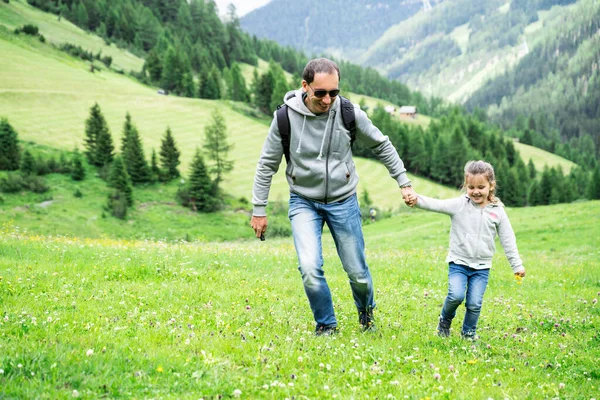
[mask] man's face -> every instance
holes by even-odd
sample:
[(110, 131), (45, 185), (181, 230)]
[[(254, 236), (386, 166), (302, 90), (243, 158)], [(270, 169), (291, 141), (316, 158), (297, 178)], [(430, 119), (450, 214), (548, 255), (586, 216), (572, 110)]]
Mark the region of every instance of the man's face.
[[(320, 73), (315, 74), (314, 80), (309, 84), (303, 80), (302, 83), (302, 87), (307, 94), (306, 103), (307, 108), (312, 112), (316, 114), (324, 113), (328, 111), (337, 96), (331, 97), (331, 91), (339, 89), (339, 79), (337, 73), (332, 73), (334, 74)], [(319, 97), (324, 91), (326, 92), (323, 97)]]

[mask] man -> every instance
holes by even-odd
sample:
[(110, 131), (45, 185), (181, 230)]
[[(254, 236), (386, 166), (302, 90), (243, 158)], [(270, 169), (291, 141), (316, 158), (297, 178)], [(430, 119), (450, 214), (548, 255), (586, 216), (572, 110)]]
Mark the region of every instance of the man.
[[(352, 158), (350, 133), (345, 126), (341, 114), (339, 94), (340, 71), (337, 65), (329, 59), (312, 59), (304, 69), (301, 89), (286, 93), (284, 100), (287, 106), (290, 128), (289, 151), (289, 162), (286, 169), (286, 176), (290, 189), (289, 216), (303, 284), (316, 322), (316, 335), (330, 335), (338, 331), (330, 290), (324, 276), (321, 238), (324, 224), (328, 225), (344, 269), (348, 275), (362, 330), (371, 330), (375, 328), (373, 314), (375, 305), (372, 279), (366, 262), (360, 212), (356, 192), (358, 178)], [(284, 150), (277, 119), (273, 119), (254, 175), (253, 200), (254, 207), (251, 225), (257, 237), (261, 237), (267, 230), (266, 206), (272, 178), (279, 168)], [(354, 104), (356, 128), (356, 137), (372, 150), (387, 168), (400, 187), (405, 202), (411, 206), (416, 200), (416, 195), (412, 188), (402, 161), (387, 136), (374, 126), (364, 111)]]

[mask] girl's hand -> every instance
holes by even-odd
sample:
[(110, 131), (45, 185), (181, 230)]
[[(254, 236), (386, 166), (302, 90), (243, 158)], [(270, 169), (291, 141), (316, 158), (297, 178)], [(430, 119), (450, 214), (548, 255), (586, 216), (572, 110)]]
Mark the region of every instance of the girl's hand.
[(526, 273), (525, 270), (521, 270), (523, 271), (517, 272), (516, 271), (515, 276), (519, 276), (521, 278), (525, 277)]

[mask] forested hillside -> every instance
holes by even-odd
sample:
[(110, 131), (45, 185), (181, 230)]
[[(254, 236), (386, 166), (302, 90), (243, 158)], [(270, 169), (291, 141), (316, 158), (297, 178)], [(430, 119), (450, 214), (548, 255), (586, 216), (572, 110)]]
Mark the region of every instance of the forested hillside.
[[(273, 0), (267, 5), (244, 16), (241, 20), (242, 27), (247, 32), (260, 38), (270, 39), (286, 46), (291, 46), (308, 54), (318, 54), (323, 52), (353, 61), (391, 26), (413, 15), (420, 10), (423, 5), (422, 0), (409, 0), (401, 2), (389, 0), (381, 0), (376, 2), (365, 0), (342, 0), (328, 1), (306, 0)], [(442, 0), (432, 0), (433, 5)]]
[[(465, 103), (470, 110), (476, 107), (487, 109), (491, 118), (506, 127), (527, 119), (531, 129), (539, 133), (541, 137), (525, 138), (532, 144), (544, 148), (554, 147), (550, 142), (560, 143), (562, 138), (569, 141), (569, 146), (559, 150), (559, 154), (575, 159), (577, 155), (568, 153), (582, 151), (586, 153), (591, 150), (600, 148), (600, 5), (597, 1), (585, 0), (581, 5), (562, 16), (560, 25), (552, 28), (546, 39), (537, 44), (513, 69), (488, 82)], [(585, 140), (585, 146), (578, 145), (579, 140)]]

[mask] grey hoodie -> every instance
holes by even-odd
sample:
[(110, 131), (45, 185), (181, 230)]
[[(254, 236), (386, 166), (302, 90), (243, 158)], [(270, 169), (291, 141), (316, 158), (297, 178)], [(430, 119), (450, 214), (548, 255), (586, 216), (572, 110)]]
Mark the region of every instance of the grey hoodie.
[(450, 242), (449, 251), (446, 261), (470, 267), (476, 269), (486, 269), (492, 267), (492, 258), (495, 252), (495, 236), (498, 235), (506, 256), (515, 273), (525, 270), (518, 252), (514, 233), (507, 215), (501, 202), (487, 204), (484, 208), (473, 203), (466, 195), (458, 198), (443, 200), (432, 199), (418, 194), (417, 207), (427, 210), (449, 215), (451, 219)]
[[(340, 201), (355, 193), (359, 177), (355, 170), (350, 144), (350, 133), (344, 126), (341, 114), (339, 97), (335, 99), (328, 112), (317, 115), (311, 112), (303, 102), (302, 89), (286, 93), (284, 100), (289, 107), (288, 112), (290, 123), (290, 161), (286, 169), (286, 176), (291, 192), (312, 200), (324, 203)], [(278, 171), (283, 155), (283, 148), (275, 113), (257, 165), (253, 189), (254, 216), (265, 216), (267, 201), (273, 175)], [(410, 183), (402, 161), (388, 137), (382, 134), (378, 128), (374, 126), (364, 111), (354, 104), (356, 123), (356, 138), (372, 150), (387, 168), (391, 176), (401, 187)]]

